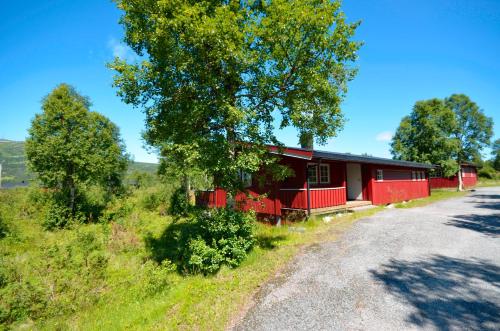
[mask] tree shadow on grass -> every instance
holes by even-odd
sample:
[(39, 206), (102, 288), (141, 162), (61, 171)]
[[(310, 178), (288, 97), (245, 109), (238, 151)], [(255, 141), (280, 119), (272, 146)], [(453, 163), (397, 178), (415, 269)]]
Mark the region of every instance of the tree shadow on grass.
[[(177, 269), (180, 274), (185, 274), (185, 262), (182, 258), (184, 250), (190, 239), (196, 237), (200, 232), (198, 225), (192, 222), (186, 221), (178, 221), (169, 224), (164, 230), (160, 236), (156, 237), (149, 233), (144, 238), (146, 249), (148, 251), (151, 258), (158, 263), (160, 263), (166, 259), (177, 265)], [(256, 246), (266, 250), (271, 250), (277, 248), (280, 241), (284, 241), (287, 237), (283, 235), (271, 236), (273, 235), (256, 235)]]
[(186, 244), (199, 230), (197, 225), (191, 222), (185, 221), (177, 221), (169, 224), (158, 238), (149, 233), (148, 233), (144, 239), (146, 248), (152, 259), (159, 263), (166, 259), (168, 259), (179, 267), (183, 265), (182, 257), (182, 253)]
[(402, 261), (393, 259), (379, 270), (371, 270), (372, 275), (377, 281), (381, 282), (390, 293), (410, 304), (415, 310), (406, 318), (409, 323), (420, 328), (435, 328), (439, 330), (500, 330), (500, 267), (485, 260), (473, 259), (468, 260), (452, 258), (440, 255), (433, 255), (425, 259), (416, 261)]
[(263, 249), (267, 250), (271, 250), (277, 248), (279, 244), (279, 242), (283, 241), (287, 239), (287, 237), (283, 235), (274, 236), (270, 235), (257, 235), (256, 238), (256, 242), (257, 246)]
[(500, 236), (500, 214), (496, 214), (486, 215), (479, 215), (475, 214), (469, 215), (464, 215), (452, 216), (454, 217), (445, 224), (448, 225), (479, 232), (486, 235), (494, 237)]

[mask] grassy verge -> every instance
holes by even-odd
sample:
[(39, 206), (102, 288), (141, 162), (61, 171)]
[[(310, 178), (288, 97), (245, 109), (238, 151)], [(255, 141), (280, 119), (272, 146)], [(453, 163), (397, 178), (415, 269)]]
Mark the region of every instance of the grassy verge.
[[(43, 251), (55, 243), (59, 245), (68, 244), (77, 231), (90, 231), (107, 238), (102, 250), (109, 262), (106, 269), (105, 284), (100, 290), (99, 299), (94, 304), (80, 306), (71, 313), (57, 313), (46, 318), (20, 321), (11, 326), (15, 328), (77, 330), (121, 330), (125, 329), (158, 330), (215, 330), (231, 324), (245, 308), (253, 294), (267, 281), (288, 264), (291, 259), (304, 247), (311, 244), (335, 239), (352, 225), (355, 221), (382, 211), (383, 206), (334, 217), (328, 224), (320, 217), (304, 222), (278, 227), (258, 223), (256, 235), (259, 242), (241, 266), (235, 269), (224, 267), (215, 275), (207, 277), (201, 276), (182, 276), (174, 272), (158, 276), (155, 270), (147, 268), (151, 253), (145, 243), (145, 237), (160, 238), (172, 221), (169, 216), (160, 216), (157, 210), (148, 210), (141, 207), (142, 191), (124, 202), (132, 210), (125, 218), (109, 224), (96, 224), (80, 225), (76, 228), (52, 232), (44, 231), (35, 220), (21, 213), (10, 215), (15, 236), (0, 243), (0, 253), (15, 263), (24, 277), (45, 280), (33, 262), (44, 258)], [(434, 191), (431, 197), (410, 202), (405, 207), (419, 206), (440, 200), (466, 194), (450, 191)], [(158, 287), (153, 283), (158, 279), (165, 281), (167, 286)], [(145, 294), (153, 285), (155, 291)], [(23, 191), (19, 188), (18, 195), (23, 195)]]
[(477, 187), (487, 187), (500, 186), (500, 180), (498, 179), (488, 179), (480, 178), (477, 184)]
[(424, 198), (412, 200), (408, 202), (395, 204), (395, 208), (408, 208), (419, 207), (427, 205), (438, 201), (447, 199), (452, 198), (465, 196), (469, 192), (465, 191), (460, 192), (453, 189), (452, 190), (442, 189), (437, 189), (431, 191), (431, 196)]
[[(335, 218), (331, 223), (325, 223), (320, 218), (289, 226), (275, 227), (262, 224), (258, 224), (257, 234), (258, 244), (241, 266), (236, 269), (224, 268), (212, 277), (194, 276), (180, 276), (172, 273), (171, 285), (168, 289), (152, 297), (139, 299), (128, 293), (126, 288), (116, 288), (113, 294), (106, 297), (96, 306), (76, 314), (69, 319), (47, 321), (42, 327), (49, 329), (66, 325), (71, 329), (93, 330), (104, 329), (108, 330), (139, 329), (156, 330), (160, 329), (171, 330), (210, 330), (221, 329), (221, 326), (228, 325), (262, 284), (283, 268), (304, 245), (333, 239), (358, 219), (372, 215), (382, 209), (376, 208)], [(123, 271), (131, 261), (123, 260), (114, 266), (117, 280), (128, 272)]]

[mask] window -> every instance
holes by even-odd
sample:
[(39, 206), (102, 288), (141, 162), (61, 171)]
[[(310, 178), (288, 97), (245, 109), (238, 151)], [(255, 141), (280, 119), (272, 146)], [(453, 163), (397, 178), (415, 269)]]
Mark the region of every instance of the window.
[(317, 172), (317, 168), (318, 168), (316, 164), (309, 164), (307, 165), (308, 169), (308, 175), (309, 183), (312, 184), (316, 184), (318, 183)]
[(421, 171), (421, 179), (424, 180), (425, 180), (425, 172), (423, 171)]
[(412, 171), (412, 180), (415, 181), (416, 179), (416, 171)]
[(244, 171), (240, 170), (238, 175), (242, 183), (244, 188), (252, 186), (252, 176), (251, 174)]
[(328, 164), (321, 164), (319, 165), (320, 179), (320, 183), (323, 184), (329, 184), (330, 182), (330, 165)]
[(383, 170), (381, 169), (377, 169), (376, 176), (376, 180), (378, 181), (382, 181), (384, 176), (383, 175)]

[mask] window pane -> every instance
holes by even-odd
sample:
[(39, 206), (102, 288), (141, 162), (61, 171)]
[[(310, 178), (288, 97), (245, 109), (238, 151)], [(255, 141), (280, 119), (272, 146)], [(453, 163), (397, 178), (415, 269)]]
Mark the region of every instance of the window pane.
[(317, 183), (317, 167), (313, 165), (308, 165), (308, 172), (309, 182), (312, 183)]
[(329, 183), (330, 181), (329, 165), (324, 164), (320, 166), (320, 182), (323, 183)]

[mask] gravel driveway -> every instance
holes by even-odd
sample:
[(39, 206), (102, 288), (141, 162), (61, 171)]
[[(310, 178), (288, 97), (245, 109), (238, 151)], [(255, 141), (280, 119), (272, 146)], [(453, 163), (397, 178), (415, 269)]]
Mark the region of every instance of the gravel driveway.
[(255, 304), (234, 330), (406, 330), (410, 329), (443, 330), (500, 330), (500, 188), (479, 188), (465, 197), (443, 201), (424, 207), (408, 209), (390, 209), (358, 222), (338, 242), (329, 242), (314, 246), (296, 258), (287, 271), (265, 286), (257, 296)]

